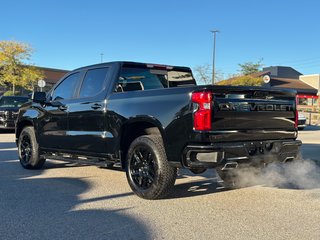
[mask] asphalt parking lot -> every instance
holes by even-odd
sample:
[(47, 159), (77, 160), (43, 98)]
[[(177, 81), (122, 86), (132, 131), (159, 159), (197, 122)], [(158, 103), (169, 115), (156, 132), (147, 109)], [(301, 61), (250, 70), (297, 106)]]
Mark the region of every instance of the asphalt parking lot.
[(134, 195), (127, 184), (124, 172), (118, 169), (111, 170), (90, 166), (83, 166), (64, 162), (48, 161), (43, 170), (27, 170), (20, 168), (13, 133), (0, 133), (0, 239), (320, 239), (320, 169), (316, 162), (320, 163), (320, 128), (313, 127), (301, 132), (299, 137), (304, 143), (302, 151), (304, 161), (280, 171), (276, 168), (272, 168), (264, 176), (257, 179), (250, 179), (252, 185), (236, 190), (226, 190), (213, 169), (199, 176), (181, 170), (174, 191), (167, 199), (154, 201), (142, 200)]

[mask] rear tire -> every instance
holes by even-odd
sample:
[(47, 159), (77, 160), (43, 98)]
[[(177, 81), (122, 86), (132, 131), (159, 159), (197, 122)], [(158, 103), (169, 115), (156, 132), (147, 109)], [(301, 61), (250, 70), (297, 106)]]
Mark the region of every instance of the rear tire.
[(39, 146), (35, 136), (35, 132), (33, 127), (28, 126), (23, 129), (19, 137), (18, 142), (18, 151), (20, 163), (24, 168), (29, 169), (38, 169), (42, 168), (44, 164), (46, 159), (42, 157), (39, 153)]
[(140, 197), (146, 199), (158, 199), (163, 198), (169, 194), (173, 187), (177, 176), (177, 169), (169, 165), (161, 137), (157, 135), (147, 135), (136, 138), (130, 145), (127, 156), (126, 167), (126, 174), (128, 182), (133, 192)]

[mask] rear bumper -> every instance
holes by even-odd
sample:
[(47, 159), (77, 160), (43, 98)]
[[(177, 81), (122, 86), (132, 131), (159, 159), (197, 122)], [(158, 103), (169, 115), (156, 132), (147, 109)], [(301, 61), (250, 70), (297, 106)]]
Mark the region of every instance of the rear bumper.
[(184, 150), (182, 163), (183, 167), (190, 168), (212, 168), (220, 166), (244, 164), (257, 165), (274, 162), (283, 162), (294, 159), (299, 152), (299, 148), (302, 143), (298, 140), (267, 140), (263, 141), (249, 141), (243, 142), (221, 143), (216, 143), (208, 145), (188, 145)]

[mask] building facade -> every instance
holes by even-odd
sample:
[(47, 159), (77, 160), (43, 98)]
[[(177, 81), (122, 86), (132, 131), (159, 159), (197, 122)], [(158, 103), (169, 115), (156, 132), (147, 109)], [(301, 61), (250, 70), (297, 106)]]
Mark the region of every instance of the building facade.
[[(55, 83), (57, 83), (63, 76), (69, 72), (68, 70), (57, 69), (51, 68), (42, 67), (38, 67), (39, 69), (43, 71), (44, 75), (44, 79), (43, 79), (46, 83), (46, 85), (43, 89), (43, 91), (49, 91)], [(40, 88), (38, 87), (34, 90), (38, 90), (39, 92)]]
[(301, 109), (315, 111), (319, 110), (320, 106), (319, 100), (320, 90), (320, 74), (310, 75), (304, 75), (301, 73), (290, 67), (278, 66), (270, 66), (272, 67), (263, 68), (262, 76), (266, 74), (270, 76), (270, 87), (277, 88), (286, 88), (295, 89), (297, 92), (298, 108)]
[[(44, 79), (42, 79), (46, 82), (46, 86), (42, 89), (41, 89), (36, 85), (34, 90), (37, 91), (41, 91), (39, 90), (45, 91), (49, 91), (55, 83), (59, 81), (65, 74), (69, 72), (68, 70), (56, 69), (52, 68), (40, 67), (36, 67), (39, 69), (43, 72), (44, 76)], [(11, 90), (11, 88), (7, 86), (0, 86), (0, 96), (4, 94), (6, 92)], [(26, 95), (31, 92), (22, 88), (17, 87), (17, 90), (20, 90), (20, 94), (22, 95)]]

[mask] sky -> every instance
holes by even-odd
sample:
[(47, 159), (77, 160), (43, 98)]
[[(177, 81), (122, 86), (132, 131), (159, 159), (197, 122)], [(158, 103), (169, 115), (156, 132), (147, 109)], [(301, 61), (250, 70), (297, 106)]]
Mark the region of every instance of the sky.
[(239, 68), (238, 63), (257, 62), (261, 59), (265, 67), (279, 65), (292, 67), (304, 74), (320, 74), (320, 1), (316, 0), (181, 0), (123, 0), (119, 1), (95, 0), (86, 1), (58, 0), (0, 0), (1, 13), (0, 18), (0, 40), (15, 40), (30, 44), (34, 49), (31, 62), (38, 66), (70, 70), (83, 66), (100, 63), (103, 56), (103, 62), (122, 60), (185, 66), (193, 68), (200, 65), (212, 64), (213, 36), (210, 30), (216, 29), (220, 31), (217, 35), (216, 42), (216, 69), (227, 77), (238, 72)]

